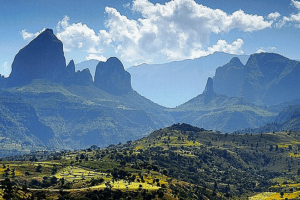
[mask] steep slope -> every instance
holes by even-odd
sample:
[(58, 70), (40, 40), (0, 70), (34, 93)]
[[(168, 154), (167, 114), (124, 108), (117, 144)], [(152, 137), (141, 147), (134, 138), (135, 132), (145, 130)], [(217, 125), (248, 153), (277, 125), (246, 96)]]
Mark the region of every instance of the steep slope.
[(210, 77), (207, 82), (207, 86), (203, 93), (194, 98), (187, 102), (175, 108), (171, 112), (177, 122), (184, 123), (188, 123), (200, 127), (207, 129), (211, 129), (226, 132), (231, 132), (238, 129), (249, 127), (256, 127), (264, 124), (271, 121), (275, 118), (276, 114), (268, 111), (261, 107), (255, 105), (249, 102), (241, 97), (229, 97), (225, 95), (218, 94), (214, 92), (213, 80)]
[(111, 57), (113, 58), (109, 58), (106, 62), (99, 62), (96, 68), (95, 77), (94, 76), (95, 81), (95, 85), (101, 89), (111, 94), (116, 95), (120, 95), (125, 94), (131, 91), (132, 91), (131, 82), (131, 78), (130, 74), (126, 71), (125, 70), (123, 65), (119, 59), (115, 57)]
[(217, 68), (215, 74), (214, 79), (213, 77), (215, 88), (214, 86), (215, 91), (219, 94), (225, 94), (232, 97), (239, 96), (241, 93), (242, 87), (244, 80), (244, 66), (241, 62), (239, 58), (235, 57), (230, 60), (230, 62), (222, 67)]
[(300, 130), (300, 106), (299, 104), (297, 105), (292, 105), (288, 106), (281, 111), (275, 119), (275, 120), (270, 123), (261, 126), (257, 128), (249, 128), (241, 130), (238, 130), (238, 132), (245, 133), (256, 133), (280, 131), (289, 131)]
[[(138, 138), (158, 128), (164, 127), (174, 122), (169, 113), (165, 112), (162, 107), (141, 96), (131, 89), (130, 74), (124, 70), (122, 63), (116, 58), (111, 58), (104, 62), (99, 63), (96, 70), (95, 83), (93, 80), (89, 69), (75, 72), (75, 64), (71, 60), (67, 67), (64, 63), (64, 56), (62, 50), (62, 43), (57, 39), (52, 30), (47, 29), (25, 47), (16, 55), (13, 73), (8, 79), (10, 84), (6, 87), (1, 89), (7, 93), (21, 99), (36, 112), (35, 118), (28, 117), (27, 124), (22, 123), (23, 118), (19, 118), (18, 110), (15, 110), (15, 114), (10, 116), (17, 123), (21, 123), (32, 134), (36, 133), (29, 128), (39, 125), (38, 121), (49, 128), (55, 138), (51, 144), (53, 148), (61, 148), (70, 149), (87, 147), (95, 144), (99, 146), (106, 146), (113, 143), (124, 142)], [(44, 137), (42, 141), (45, 145), (49, 143), (49, 138)], [(4, 124), (3, 125), (3, 132), (9, 132)], [(18, 137), (23, 137), (23, 132), (20, 132)]]
[(87, 60), (89, 61), (84, 61), (75, 65), (76, 69), (76, 71), (78, 70), (82, 71), (81, 70), (88, 68), (90, 71), (93, 78), (94, 79), (96, 68), (97, 64), (98, 66), (99, 61), (97, 60)]
[(244, 67), (241, 63), (233, 61), (217, 69), (214, 79), (215, 83), (215, 89), (217, 92), (231, 96), (242, 96), (251, 102), (258, 104), (269, 105), (273, 105), (285, 102), (286, 101), (291, 101), (300, 98), (300, 82), (299, 78), (300, 70), (300, 62), (288, 59), (278, 54), (269, 53), (252, 54)]
[(137, 66), (131, 67), (127, 69), (132, 78), (132, 87), (139, 93), (149, 99), (161, 105), (168, 107), (174, 107), (182, 104), (201, 93), (204, 89), (207, 78), (213, 76), (217, 68), (229, 62), (232, 58), (237, 56), (245, 63), (249, 56), (240, 56), (222, 53), (215, 53), (206, 57), (202, 57), (192, 60), (186, 60), (162, 64), (144, 64)]
[(12, 71), (9, 77), (9, 83), (13, 86), (26, 84), (30, 83), (33, 79), (40, 79), (44, 78), (53, 81), (61, 81), (61, 77), (65, 75), (66, 67), (65, 59), (63, 51), (63, 45), (61, 41), (54, 35), (52, 29), (47, 29), (22, 49), (18, 53), (15, 57), (12, 66)]
[(51, 146), (55, 141), (59, 146), (59, 139), (55, 138), (55, 136), (51, 128), (43, 124), (40, 120), (35, 108), (18, 96), (13, 95), (7, 92), (1, 92), (0, 103), (0, 144), (1, 148), (0, 153), (1, 156), (8, 155), (13, 155), (21, 152), (26, 153), (40, 149), (48, 149), (44, 146), (48, 145)]

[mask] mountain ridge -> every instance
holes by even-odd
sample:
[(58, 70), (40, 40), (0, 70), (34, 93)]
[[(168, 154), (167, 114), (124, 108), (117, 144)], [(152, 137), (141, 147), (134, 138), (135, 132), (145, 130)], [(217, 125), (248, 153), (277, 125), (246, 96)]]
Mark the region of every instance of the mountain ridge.
[[(300, 98), (299, 90), (300, 90), (298, 75), (300, 74), (300, 62), (289, 59), (281, 55), (273, 53), (259, 53), (251, 55), (244, 67), (239, 64), (238, 65), (230, 63), (218, 68), (214, 78), (216, 91), (222, 94), (226, 94), (230, 96), (241, 96), (256, 104), (267, 105), (274, 105)], [(232, 70), (236, 67), (241, 69), (237, 71)], [(225, 73), (217, 73), (222, 70)], [(228, 85), (227, 81), (233, 84)], [(233, 94), (232, 91), (236, 91)]]
[[(176, 61), (163, 64), (144, 64), (128, 68), (127, 71), (131, 73), (132, 81), (132, 87), (143, 96), (150, 99), (154, 102), (169, 108), (175, 107), (182, 104), (201, 93), (204, 89), (208, 77), (212, 77), (218, 67), (223, 65), (228, 62), (232, 58), (238, 55), (234, 55), (218, 52), (211, 55), (194, 59), (190, 59), (181, 61)], [(248, 58), (250, 56), (238, 56), (244, 63)]]

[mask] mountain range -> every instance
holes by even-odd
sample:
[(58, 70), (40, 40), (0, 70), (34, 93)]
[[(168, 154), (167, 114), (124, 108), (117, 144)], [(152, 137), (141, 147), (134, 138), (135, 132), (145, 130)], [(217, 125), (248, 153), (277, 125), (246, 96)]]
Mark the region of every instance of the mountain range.
[[(190, 80), (188, 75), (192, 73), (191, 80), (198, 74), (202, 82), (203, 75), (199, 75), (200, 70), (205, 71), (203, 67), (196, 68), (196, 64), (212, 58), (212, 69), (223, 60), (214, 61), (222, 56), (225, 60), (231, 58), (229, 63), (217, 68), (215, 76), (207, 79), (206, 87), (202, 93), (175, 108), (168, 108), (161, 106), (142, 96), (132, 88), (131, 81), (132, 75), (125, 70), (121, 61), (115, 57), (110, 58), (105, 62), (97, 62), (93, 76), (89, 68), (78, 70), (72, 59), (67, 65), (64, 55), (62, 42), (58, 40), (51, 29), (47, 29), (18, 52), (12, 65), (12, 71), (8, 79), (1, 76), (0, 81), (0, 131), (1, 155), (10, 155), (44, 149), (73, 149), (84, 148), (94, 145), (103, 147), (140, 138), (155, 130), (177, 123), (187, 123), (207, 129), (229, 132), (249, 128), (254, 128), (280, 120), (285, 123), (285, 129), (298, 127), (297, 107), (298, 101), (298, 85), (292, 84), (298, 72), (299, 62), (290, 60), (280, 55), (264, 53), (251, 55), (245, 65), (239, 60), (246, 57), (236, 57), (226, 54), (215, 54), (207, 58), (171, 63), (160, 69), (157, 65), (154, 72), (158, 72), (166, 77), (172, 63), (175, 71), (170, 70), (170, 83)], [(174, 86), (178, 96), (185, 98), (187, 94)], [(151, 90), (159, 92), (160, 86), (152, 84)], [(180, 78), (176, 79), (173, 74), (188, 76), (184, 79)], [(277, 114), (281, 112), (286, 113), (284, 118)], [(292, 116), (294, 121), (287, 122)], [(135, 67), (136, 71), (144, 67)], [(275, 87), (280, 88), (276, 94)], [(191, 88), (187, 87), (186, 92)]]
[(300, 61), (291, 60), (281, 55), (273, 53), (260, 53), (251, 55), (246, 64), (244, 66), (238, 58), (234, 58), (227, 64), (217, 69), (214, 79), (214, 88), (217, 93), (224, 94), (231, 96), (240, 96), (244, 97), (251, 102), (262, 105), (274, 105), (300, 98), (300, 82), (299, 78), (300, 74)]
[(116, 58), (111, 58), (104, 62), (98, 62), (93, 82), (89, 69), (75, 72), (75, 66), (73, 60), (66, 66), (63, 50), (63, 45), (53, 33), (52, 29), (47, 29), (18, 52), (13, 62), (11, 75), (3, 80), (1, 91), (9, 97), (2, 96), (0, 106), (3, 107), (0, 124), (2, 128), (1, 136), (4, 146), (10, 151), (17, 148), (11, 147), (12, 142), (22, 147), (23, 142), (27, 144), (23, 149), (18, 147), (17, 151), (26, 151), (39, 148), (36, 146), (45, 145), (52, 148), (66, 149), (86, 147), (95, 144), (102, 146), (139, 138), (149, 132), (173, 123), (171, 115), (163, 111), (164, 108), (141, 96), (132, 89), (130, 81), (130, 74), (124, 70), (122, 63)]
[(149, 99), (161, 105), (171, 108), (182, 104), (201, 93), (204, 90), (207, 78), (214, 76), (216, 69), (221, 66), (229, 62), (233, 57), (237, 57), (245, 63), (250, 56), (244, 55), (235, 55), (219, 52), (203, 57), (198, 58), (172, 62), (163, 64), (144, 64), (128, 68), (127, 71), (132, 75), (132, 86), (137, 92)]

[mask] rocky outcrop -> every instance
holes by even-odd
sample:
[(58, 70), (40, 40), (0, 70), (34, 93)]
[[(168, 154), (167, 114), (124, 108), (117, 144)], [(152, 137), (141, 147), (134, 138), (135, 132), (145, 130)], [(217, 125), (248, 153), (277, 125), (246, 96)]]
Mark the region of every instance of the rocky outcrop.
[(90, 69), (85, 68), (87, 69), (85, 69), (81, 71), (78, 70), (75, 75), (75, 84), (78, 85), (83, 85), (85, 86), (94, 84), (93, 83), (93, 81), (92, 76), (89, 70)]
[(66, 64), (64, 55), (63, 50), (63, 45), (61, 41), (54, 35), (52, 29), (47, 29), (43, 32), (22, 49), (21, 49), (15, 57), (12, 66), (12, 71), (9, 78), (9, 84), (14, 86), (15, 85), (24, 85), (29, 84), (32, 80), (37, 79), (47, 79), (53, 81), (60, 81), (65, 74), (66, 68)]
[(214, 91), (213, 84), (213, 80), (210, 76), (207, 81), (207, 82), (204, 92), (202, 93), (203, 97), (205, 103), (207, 103), (213, 99), (216, 95), (216, 93)]
[(71, 60), (67, 66), (67, 73), (69, 74), (73, 74), (71, 75), (75, 74), (75, 64), (73, 60)]
[(96, 86), (101, 89), (111, 94), (116, 95), (120, 95), (125, 94), (131, 91), (132, 90), (131, 83), (131, 78), (130, 74), (126, 71), (125, 70), (123, 65), (119, 59), (115, 57), (111, 57), (105, 62), (99, 62), (96, 68), (95, 77), (94, 76), (95, 84)]
[(285, 102), (286, 101), (291, 101), (300, 98), (300, 81), (299, 77), (300, 73), (300, 62), (292, 60), (278, 54), (272, 53), (262, 53), (251, 55), (245, 66), (236, 60), (229, 63), (217, 69), (214, 79), (216, 92), (232, 96), (240, 96), (244, 97), (251, 102), (258, 104), (269, 105), (273, 105)]
[(216, 71), (214, 79), (213, 77), (214, 83), (214, 88), (216, 92), (216, 93), (223, 94), (234, 97), (235, 96), (239, 96), (241, 92), (243, 83), (244, 81), (244, 66), (241, 62), (239, 58), (235, 57), (231, 59), (229, 63), (221, 67), (219, 67)]

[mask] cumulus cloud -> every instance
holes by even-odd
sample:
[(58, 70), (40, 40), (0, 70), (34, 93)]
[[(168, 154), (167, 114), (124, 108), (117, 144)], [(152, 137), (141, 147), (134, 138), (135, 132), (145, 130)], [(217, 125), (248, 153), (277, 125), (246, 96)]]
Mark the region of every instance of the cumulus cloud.
[[(215, 44), (210, 44), (210, 35), (228, 34), (231, 30), (237, 30), (243, 32), (252, 32), (270, 28), (274, 19), (279, 17), (280, 13), (271, 13), (266, 20), (263, 16), (248, 14), (242, 10), (238, 10), (230, 14), (218, 9), (213, 9), (197, 3), (193, 0), (172, 0), (163, 4), (158, 3), (154, 4), (147, 0), (134, 0), (131, 4), (122, 5), (124, 8), (129, 9), (141, 16), (139, 19), (130, 19), (126, 16), (121, 14), (117, 9), (110, 7), (105, 8), (106, 17), (105, 28), (97, 32), (86, 25), (82, 23), (70, 23), (69, 17), (65, 16), (57, 25), (57, 36), (64, 44), (64, 51), (81, 50), (87, 53), (86, 59), (96, 58), (99, 60), (104, 60), (106, 55), (113, 53), (129, 64), (133, 64), (146, 62), (149, 63), (158, 61), (161, 62), (190, 58), (194, 58), (220, 51), (237, 54), (242, 54), (243, 39), (239, 38), (231, 44), (224, 40), (220, 40)], [(29, 33), (24, 29), (24, 34), (23, 38), (30, 38), (38, 35)]]
[(270, 13), (267, 18), (271, 20), (276, 20), (281, 16), (280, 13), (276, 12), (272, 13)]
[(204, 48), (208, 45), (211, 34), (227, 33), (234, 29), (237, 29), (244, 32), (251, 32), (260, 30), (271, 27), (272, 22), (265, 20), (262, 16), (246, 14), (244, 11), (240, 10), (230, 14), (218, 9), (213, 9), (197, 3), (193, 0), (173, 0), (164, 4), (154, 4), (146, 0), (133, 0), (131, 10), (143, 16), (137, 20), (128, 19), (126, 16), (120, 14), (116, 9), (108, 7), (105, 10), (108, 16), (106, 23), (107, 31), (103, 31), (107, 36), (107, 43), (112, 43), (116, 45), (116, 52), (120, 54), (122, 59), (129, 61), (141, 61), (146, 58), (149, 60), (155, 60), (159, 57), (165, 57), (169, 60), (178, 60), (188, 58), (195, 58), (201, 56), (201, 54), (217, 50), (229, 52), (243, 52), (236, 49), (242, 45), (241, 39), (236, 41), (241, 45), (233, 44), (229, 45), (226, 41), (221, 41), (209, 48)]
[(274, 47), (270, 47), (264, 48), (266, 47), (262, 47), (258, 48), (256, 53), (272, 52), (273, 52), (278, 48)]
[(298, 1), (292, 0), (292, 5), (294, 5), (299, 11), (300, 9), (300, 2)]
[(280, 28), (287, 26), (289, 27), (292, 26), (296, 28), (300, 28), (300, 1), (292, 0), (291, 2), (291, 6), (292, 5), (297, 9), (298, 13), (293, 13), (289, 16), (283, 16), (275, 25), (275, 27)]
[(86, 56), (86, 60), (96, 60), (105, 62), (107, 59), (107, 58), (102, 55), (92, 54), (90, 54)]
[(86, 51), (86, 52), (91, 51), (95, 51), (96, 48), (100, 53), (102, 49), (97, 48), (99, 44), (99, 39), (98, 35), (96, 35), (95, 31), (87, 26), (86, 24), (78, 23), (69, 24), (69, 20), (70, 20), (68, 16), (64, 16), (64, 18), (60, 21), (58, 23), (56, 28), (58, 32), (57, 33), (57, 37), (62, 41), (64, 45), (65, 51), (69, 51), (73, 49), (80, 49)]
[(41, 31), (34, 33), (30, 33), (26, 31), (28, 30), (24, 29), (20, 32), (22, 33), (21, 34), (24, 40), (31, 40), (38, 36), (39, 34), (45, 30), (45, 29), (44, 27)]

